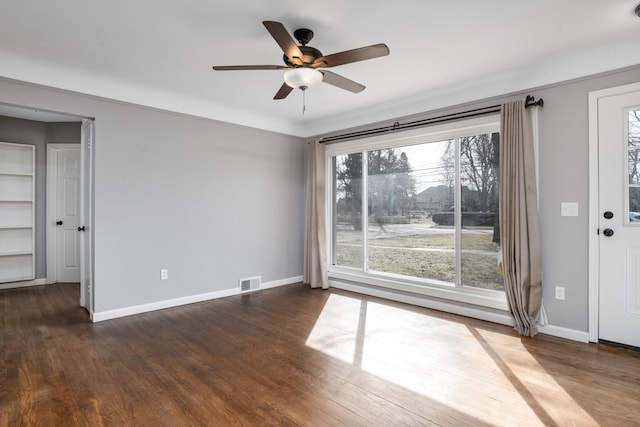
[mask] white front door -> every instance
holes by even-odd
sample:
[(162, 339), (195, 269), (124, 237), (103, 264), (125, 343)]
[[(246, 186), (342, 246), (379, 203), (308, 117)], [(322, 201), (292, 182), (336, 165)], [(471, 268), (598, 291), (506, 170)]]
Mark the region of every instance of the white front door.
[(80, 216), (80, 146), (72, 148), (57, 149), (57, 181), (56, 185), (57, 193), (55, 220), (56, 224), (56, 276), (57, 282), (80, 282), (80, 242), (78, 229)]
[(605, 94), (597, 98), (597, 120), (599, 195), (598, 211), (599, 277), (598, 339), (640, 347), (640, 85), (630, 85), (617, 93)]

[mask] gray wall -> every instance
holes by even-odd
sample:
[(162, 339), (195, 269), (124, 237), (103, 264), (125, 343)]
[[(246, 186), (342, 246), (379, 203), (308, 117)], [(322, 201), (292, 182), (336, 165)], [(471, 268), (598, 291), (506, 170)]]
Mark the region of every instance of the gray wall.
[[(240, 278), (261, 275), (264, 282), (293, 278), (302, 275), (302, 257), (304, 190), (303, 162), (306, 144), (300, 138), (150, 109), (8, 81), (0, 80), (0, 101), (95, 118), (95, 308), (98, 312), (234, 288)], [(168, 268), (169, 280), (160, 281), (160, 268)]]
[(80, 123), (48, 123), (0, 116), (0, 141), (31, 145), (35, 145), (35, 161), (36, 165), (35, 178), (35, 279), (46, 279), (46, 181), (47, 177), (46, 168), (47, 143), (80, 143)]
[[(545, 106), (540, 111), (540, 211), (541, 219), (544, 292), (544, 302), (551, 324), (581, 331), (588, 331), (588, 232), (589, 186), (588, 153), (589, 147), (588, 92), (640, 81), (640, 67), (632, 69), (573, 82), (535, 91), (535, 96), (544, 98)], [(560, 217), (560, 205), (562, 201), (579, 202), (579, 217)], [(554, 286), (565, 286), (566, 298), (563, 302), (554, 298)]]
[(56, 123), (48, 123), (47, 129), (46, 140), (47, 143), (80, 143), (81, 137), (81, 122), (60, 122)]

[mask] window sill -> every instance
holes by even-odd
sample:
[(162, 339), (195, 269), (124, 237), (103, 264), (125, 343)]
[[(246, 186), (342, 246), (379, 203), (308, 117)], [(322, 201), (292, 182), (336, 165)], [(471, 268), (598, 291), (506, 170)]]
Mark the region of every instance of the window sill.
[(376, 275), (353, 271), (347, 271), (340, 269), (333, 268), (329, 270), (329, 278), (349, 281), (383, 288), (432, 297), (499, 310), (508, 311), (508, 308), (504, 292), (491, 290), (467, 287), (439, 286), (439, 285), (406, 281), (396, 278), (381, 277)]

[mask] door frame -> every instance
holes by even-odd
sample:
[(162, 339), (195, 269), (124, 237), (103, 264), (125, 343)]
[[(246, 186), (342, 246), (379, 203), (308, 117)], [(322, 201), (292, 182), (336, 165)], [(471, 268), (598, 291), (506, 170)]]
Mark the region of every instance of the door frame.
[(88, 311), (92, 322), (94, 313), (95, 301), (94, 258), (94, 164), (95, 142), (95, 124), (94, 119), (83, 119), (81, 127), (81, 140), (80, 165), (81, 169), (80, 180), (80, 221), (85, 230), (80, 237), (80, 282), (81, 288), (80, 305)]
[(589, 297), (588, 314), (589, 324), (588, 333), (590, 342), (599, 342), (599, 294), (600, 284), (599, 277), (600, 273), (599, 264), (600, 257), (598, 228), (600, 219), (599, 192), (599, 161), (598, 120), (599, 116), (598, 105), (600, 99), (636, 91), (640, 91), (640, 82), (595, 91), (589, 92), (589, 194), (589, 238), (588, 275)]
[(80, 150), (82, 144), (78, 143), (52, 143), (47, 145), (47, 159), (46, 172), (47, 176), (46, 197), (47, 202), (46, 207), (46, 237), (47, 241), (46, 248), (46, 284), (52, 284), (57, 282), (57, 229), (55, 225), (57, 208), (57, 197), (58, 189), (57, 182), (58, 172), (57, 168), (59, 151), (65, 149), (75, 149)]

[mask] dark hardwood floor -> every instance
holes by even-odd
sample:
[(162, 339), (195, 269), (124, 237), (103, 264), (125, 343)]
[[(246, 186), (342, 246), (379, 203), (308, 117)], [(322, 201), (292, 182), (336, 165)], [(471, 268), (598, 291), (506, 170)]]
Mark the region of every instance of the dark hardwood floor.
[(93, 324), (83, 309), (78, 307), (78, 285), (61, 284), (0, 292), (0, 425), (79, 426), (322, 425), (370, 426), (385, 425), (503, 426), (640, 425), (640, 353), (602, 345), (584, 344), (542, 335), (532, 339), (521, 338), (507, 327), (336, 290), (322, 291), (294, 285)]

